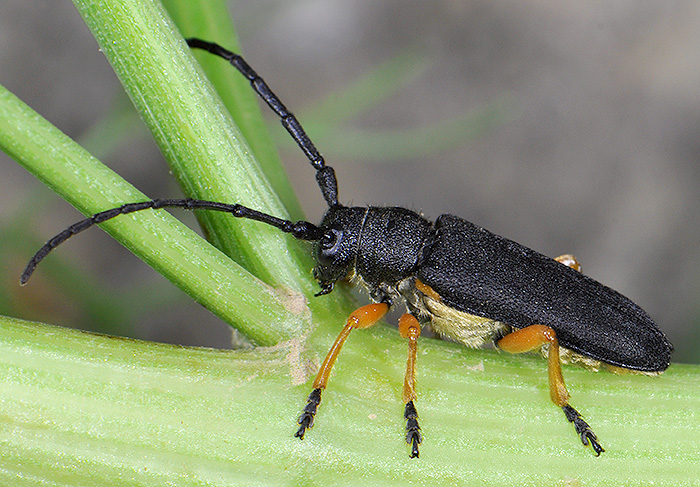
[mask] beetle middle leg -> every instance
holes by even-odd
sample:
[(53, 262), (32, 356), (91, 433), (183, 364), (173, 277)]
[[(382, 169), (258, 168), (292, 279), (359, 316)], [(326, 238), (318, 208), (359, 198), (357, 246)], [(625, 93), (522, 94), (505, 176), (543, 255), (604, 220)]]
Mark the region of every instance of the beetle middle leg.
[(369, 328), (382, 319), (389, 309), (389, 305), (385, 303), (377, 303), (363, 306), (351, 313), (344, 328), (340, 332), (324, 360), (313, 384), (313, 389), (307, 400), (307, 404), (298, 420), (299, 428), (294, 436), (303, 440), (306, 430), (312, 428), (318, 406), (321, 400), (321, 393), (326, 387), (332, 369), (343, 345), (353, 329)]
[(408, 340), (408, 356), (402, 396), (405, 407), (404, 417), (407, 421), (406, 428), (406, 441), (411, 447), (411, 458), (417, 458), (419, 455), (419, 446), (422, 441), (422, 437), (418, 420), (418, 415), (413, 402), (418, 397), (415, 390), (416, 376), (417, 339), (420, 335), (421, 329), (419, 322), (412, 314), (404, 314), (399, 320), (398, 326), (401, 337)]
[(512, 353), (522, 353), (531, 351), (548, 343), (548, 367), (550, 391), (550, 398), (557, 406), (561, 407), (568, 421), (574, 424), (575, 430), (579, 435), (584, 446), (591, 446), (598, 457), (604, 450), (597, 441), (597, 437), (578, 412), (568, 404), (570, 396), (566, 388), (562, 374), (558, 342), (555, 331), (551, 328), (543, 325), (532, 325), (513, 332), (498, 340), (496, 345), (505, 351)]

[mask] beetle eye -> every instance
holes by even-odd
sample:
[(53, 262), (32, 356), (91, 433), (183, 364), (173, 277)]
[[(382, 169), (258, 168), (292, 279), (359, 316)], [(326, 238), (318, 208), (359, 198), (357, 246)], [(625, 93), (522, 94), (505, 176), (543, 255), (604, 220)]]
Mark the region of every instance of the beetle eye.
[(318, 257), (319, 262), (323, 265), (330, 265), (334, 259), (338, 251), (339, 244), (342, 234), (341, 230), (333, 229), (328, 229), (324, 234), (320, 241)]
[(323, 236), (320, 241), (322, 249), (326, 250), (331, 249), (335, 246), (338, 240), (339, 234), (339, 230), (331, 229), (325, 232), (324, 232)]

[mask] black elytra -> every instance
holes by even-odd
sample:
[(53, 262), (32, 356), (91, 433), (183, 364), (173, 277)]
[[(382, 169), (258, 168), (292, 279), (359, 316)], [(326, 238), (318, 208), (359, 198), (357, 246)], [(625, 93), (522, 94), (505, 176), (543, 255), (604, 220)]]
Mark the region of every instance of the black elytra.
[(464, 312), (490, 318), (520, 329), (535, 324), (544, 324), (556, 330), (559, 344), (584, 356), (616, 366), (644, 372), (659, 372), (669, 366), (671, 348), (669, 343), (646, 312), (627, 298), (581, 273), (550, 258), (452, 215), (441, 215), (434, 224), (435, 232), (424, 248), (424, 258), (417, 272), (418, 278), (433, 289), (447, 305)]
[[(668, 368), (672, 346), (648, 315), (629, 299), (566, 265), (452, 215), (442, 215), (434, 223), (410, 210), (398, 207), (347, 207), (339, 203), (336, 177), (295, 117), (242, 57), (215, 44), (197, 39), (187, 39), (189, 47), (203, 49), (227, 60), (249, 80), (254, 90), (280, 118), (282, 124), (307, 157), (316, 171), (316, 179), (328, 209), (319, 225), (304, 221), (291, 222), (240, 205), (189, 199), (160, 199), (126, 204), (91, 216), (71, 226), (48, 241), (31, 259), (21, 277), (21, 283), (25, 284), (41, 260), (53, 249), (75, 234), (117, 216), (143, 210), (177, 207), (185, 209), (227, 212), (235, 217), (255, 220), (275, 227), (300, 239), (314, 242), (314, 275), (321, 288), (317, 295), (329, 294), (338, 280), (349, 278), (367, 288), (372, 302), (394, 306), (402, 302), (421, 325), (429, 326), (440, 335), (474, 348), (492, 342), (507, 351), (515, 353), (543, 348), (554, 352), (549, 358), (551, 395), (581, 438), (583, 445), (591, 446), (597, 455), (604, 451), (590, 427), (570, 404), (560, 371), (559, 344), (568, 353), (582, 357), (591, 368), (601, 363), (644, 373), (658, 373)], [(410, 457), (418, 457), (422, 436), (414, 401), (414, 373), (409, 367), (405, 389), (406, 442), (410, 445)], [(334, 356), (319, 387), (315, 387), (301, 416), (296, 436), (303, 439), (306, 430), (312, 427)]]

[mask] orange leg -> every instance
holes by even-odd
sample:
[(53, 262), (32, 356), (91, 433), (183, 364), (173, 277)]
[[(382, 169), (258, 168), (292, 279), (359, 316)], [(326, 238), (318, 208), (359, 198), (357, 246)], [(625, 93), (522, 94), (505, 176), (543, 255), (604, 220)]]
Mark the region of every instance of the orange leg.
[(570, 267), (579, 272), (581, 272), (581, 266), (576, 257), (571, 254), (564, 254), (559, 256), (554, 259), (559, 262)]
[(576, 432), (580, 435), (582, 443), (586, 446), (590, 445), (598, 456), (604, 450), (598, 442), (596, 436), (578, 412), (568, 404), (570, 396), (564, 383), (559, 356), (559, 346), (555, 331), (551, 328), (543, 325), (531, 325), (508, 334), (497, 342), (497, 346), (505, 351), (512, 353), (525, 353), (548, 343), (548, 366), (550, 390), (550, 398), (557, 406), (561, 407), (568, 421), (574, 424)]
[(403, 400), (406, 405), (404, 415), (407, 422), (406, 427), (406, 442), (411, 445), (411, 458), (415, 458), (419, 456), (419, 446), (422, 441), (422, 437), (418, 421), (418, 415), (413, 402), (417, 397), (415, 389), (416, 379), (417, 339), (420, 336), (421, 330), (420, 324), (415, 317), (409, 314), (404, 314), (399, 321), (399, 330), (401, 337), (408, 340), (408, 354), (406, 371), (404, 380), (403, 395)]
[(326, 388), (329, 377), (334, 364), (343, 345), (353, 329), (361, 329), (370, 327), (377, 323), (388, 312), (389, 306), (385, 303), (378, 303), (363, 306), (351, 313), (346, 324), (339, 334), (324, 360), (320, 368), (313, 385), (314, 388), (308, 397), (307, 404), (298, 420), (299, 428), (294, 436), (303, 439), (305, 432), (313, 426), (316, 412), (321, 400), (321, 391)]
[(548, 327), (541, 325), (533, 325), (531, 326), (517, 330), (505, 336), (497, 342), (498, 347), (510, 353), (522, 353), (531, 351), (547, 343), (549, 344), (548, 362), (548, 366), (550, 389), (550, 398), (556, 405), (562, 407), (567, 403), (570, 396), (565, 386), (561, 369), (559, 357), (559, 347), (554, 330)]
[[(568, 420), (574, 424), (577, 432), (581, 435), (584, 445), (586, 445), (587, 441), (584, 433), (587, 427), (590, 431), (590, 429), (585, 421), (583, 421), (580, 415), (576, 410), (566, 404), (563, 408), (565, 414)], [(572, 268), (577, 271), (581, 272), (581, 266), (577, 259), (572, 254), (565, 254), (555, 258), (555, 260)], [(598, 455), (604, 450), (595, 441), (591, 440), (592, 446)]]

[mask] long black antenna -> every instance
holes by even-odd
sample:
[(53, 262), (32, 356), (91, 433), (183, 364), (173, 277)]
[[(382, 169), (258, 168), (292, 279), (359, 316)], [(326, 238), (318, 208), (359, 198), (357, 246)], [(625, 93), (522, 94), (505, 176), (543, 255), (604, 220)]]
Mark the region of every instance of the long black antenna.
[[(40, 248), (27, 265), (20, 279), (22, 285), (26, 284), (38, 264), (56, 247), (71, 237), (95, 225), (121, 215), (148, 209), (181, 208), (188, 210), (204, 209), (229, 213), (235, 217), (256, 220), (273, 226), (299, 239), (312, 241), (322, 239), (324, 234), (322, 229), (306, 221), (293, 222), (285, 220), (239, 205), (192, 199), (155, 199), (149, 201), (130, 203), (97, 213), (74, 224), (55, 236)], [(337, 192), (337, 182), (334, 171), (331, 167), (325, 165), (325, 161), (296, 118), (272, 91), (264, 81), (246, 62), (241, 56), (227, 50), (216, 44), (192, 38), (186, 41), (191, 48), (200, 48), (225, 59), (249, 80), (254, 90), (280, 118), (282, 124), (305, 154), (316, 171), (317, 182), (329, 207), (338, 205)]]
[(20, 285), (26, 284), (38, 264), (55, 248), (69, 238), (97, 224), (102, 223), (118, 216), (147, 209), (180, 208), (191, 210), (203, 209), (229, 213), (238, 218), (244, 218), (259, 221), (275, 227), (286, 233), (292, 234), (295, 238), (309, 241), (320, 240), (323, 236), (323, 230), (309, 222), (304, 221), (294, 222), (277, 218), (273, 216), (254, 210), (238, 204), (227, 204), (216, 202), (191, 199), (156, 199), (148, 201), (131, 203), (97, 213), (74, 224), (52, 238), (41, 247), (28, 263), (20, 279)]
[(304, 130), (297, 118), (291, 113), (267, 84), (248, 64), (241, 56), (223, 48), (217, 44), (190, 37), (186, 42), (192, 48), (199, 48), (207, 51), (226, 60), (248, 79), (253, 89), (279, 117), (281, 123), (304, 153), (317, 172), (316, 179), (324, 198), (329, 206), (338, 205), (338, 194), (337, 181), (333, 168), (325, 165), (324, 159)]

